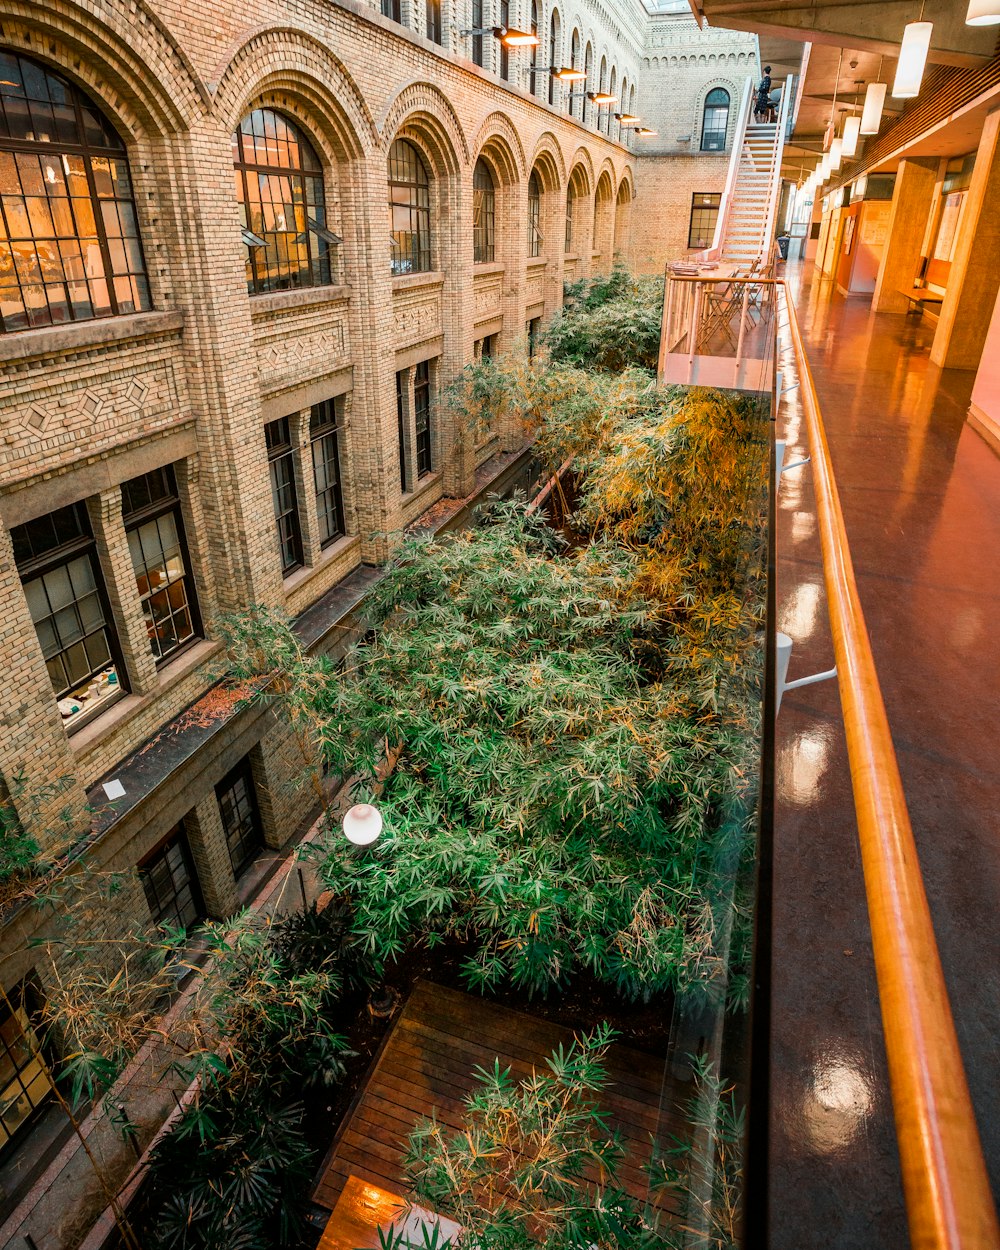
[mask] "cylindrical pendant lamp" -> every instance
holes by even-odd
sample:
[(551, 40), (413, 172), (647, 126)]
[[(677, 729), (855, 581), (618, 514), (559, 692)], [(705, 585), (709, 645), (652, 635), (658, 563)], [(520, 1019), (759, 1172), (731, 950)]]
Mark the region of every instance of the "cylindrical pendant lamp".
[(830, 162), (830, 169), (835, 172), (839, 171), (842, 163), (843, 155), (843, 142), (842, 138), (838, 137), (833, 140), (828, 154)]
[(914, 98), (918, 95), (928, 53), (933, 26), (932, 22), (912, 22), (905, 26), (892, 93), (895, 98)]
[(842, 139), (842, 150), (844, 158), (851, 158), (856, 155), (859, 141), (861, 118), (853, 114), (845, 118)]
[(966, 24), (973, 26), (1000, 24), (1000, 0), (970, 0), (966, 20)]
[(875, 82), (868, 85), (866, 92), (860, 127), (860, 135), (874, 135), (878, 133), (880, 127), (884, 102), (887, 88), (887, 84), (882, 82)]

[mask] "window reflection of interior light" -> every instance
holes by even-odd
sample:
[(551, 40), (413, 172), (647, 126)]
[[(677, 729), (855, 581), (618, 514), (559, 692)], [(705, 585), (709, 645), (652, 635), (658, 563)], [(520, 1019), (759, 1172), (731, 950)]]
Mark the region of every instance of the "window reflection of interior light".
[(45, 178), (50, 184), (54, 184), (56, 181), (56, 174), (55, 169), (50, 165), (45, 166)]

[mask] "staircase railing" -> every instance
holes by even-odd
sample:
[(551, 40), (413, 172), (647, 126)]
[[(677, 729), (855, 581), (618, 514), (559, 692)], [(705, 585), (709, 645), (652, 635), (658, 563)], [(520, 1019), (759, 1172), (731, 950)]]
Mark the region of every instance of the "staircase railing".
[(720, 257), (734, 195), (739, 167), (744, 155), (744, 143), (754, 96), (753, 80), (747, 76), (744, 83), (742, 100), (737, 120), (727, 173), (727, 178), (721, 200), (711, 247), (695, 254), (695, 259), (708, 260), (715, 260)]
[(785, 81), (781, 94), (775, 136), (775, 140), (769, 172), (770, 186), (768, 213), (761, 243), (761, 255), (765, 256), (770, 250), (774, 236), (776, 216), (781, 192), (781, 168), (786, 129), (791, 107), (791, 79)]

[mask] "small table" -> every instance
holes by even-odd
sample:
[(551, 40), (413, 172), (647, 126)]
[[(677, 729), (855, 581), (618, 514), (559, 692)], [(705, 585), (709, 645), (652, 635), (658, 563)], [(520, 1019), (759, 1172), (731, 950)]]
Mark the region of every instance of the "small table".
[(422, 1228), (439, 1224), (444, 1237), (439, 1244), (444, 1247), (454, 1241), (460, 1229), (458, 1224), (419, 1206), (411, 1205), (398, 1195), (351, 1175), (347, 1180), (321, 1238), (317, 1250), (380, 1250), (379, 1228), (387, 1232), (404, 1230), (404, 1245), (423, 1247)]

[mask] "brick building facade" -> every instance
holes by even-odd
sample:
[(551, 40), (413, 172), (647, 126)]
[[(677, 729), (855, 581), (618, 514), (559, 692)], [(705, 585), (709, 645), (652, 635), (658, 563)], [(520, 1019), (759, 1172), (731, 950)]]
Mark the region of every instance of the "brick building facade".
[[(184, 0), (1, 2), (0, 52), (9, 141), (0, 140), (5, 263), (0, 266), (0, 604), (0, 785), (24, 825), (50, 854), (86, 836), (88, 860), (103, 870), (140, 870), (143, 889), (130, 890), (108, 925), (169, 915), (228, 915), (246, 895), (255, 849), (283, 847), (300, 832), (310, 812), (291, 784), (301, 765), (287, 731), (260, 709), (243, 710), (214, 733), (191, 710), (218, 679), (220, 617), (254, 603), (283, 609), (298, 619), (307, 644), (332, 649), (368, 570), (386, 557), (387, 535), (413, 522), (444, 496), (462, 499), (489, 482), (519, 447), (520, 432), (506, 429), (477, 444), (436, 402), (442, 387), (482, 350), (516, 350), (561, 304), (563, 283), (610, 269), (616, 255), (647, 271), (685, 248), (691, 191), (722, 191), (728, 142), (699, 157), (679, 137), (700, 133), (707, 91), (721, 83), (736, 96), (754, 58), (744, 35), (698, 33), (692, 19), (596, 0), (567, 9), (548, 0), (512, 0), (481, 16), (480, 2), (294, 0), (197, 7)], [(13, 907), (3, 921), (4, 986), (46, 980), (28, 943), (39, 913)], [(505, 50), (494, 36), (460, 33), (502, 19), (509, 28), (538, 31), (540, 47)], [(639, 140), (612, 119), (614, 110), (639, 112), (660, 136)], [(584, 67), (589, 79), (570, 90), (548, 67)], [(99, 783), (128, 775), (125, 798), (108, 803)], [(597, 109), (585, 90), (612, 92), (621, 104)], [(642, 197), (642, 232), (631, 231), (637, 194)], [(691, 53), (675, 54), (708, 40), (709, 60)]]

